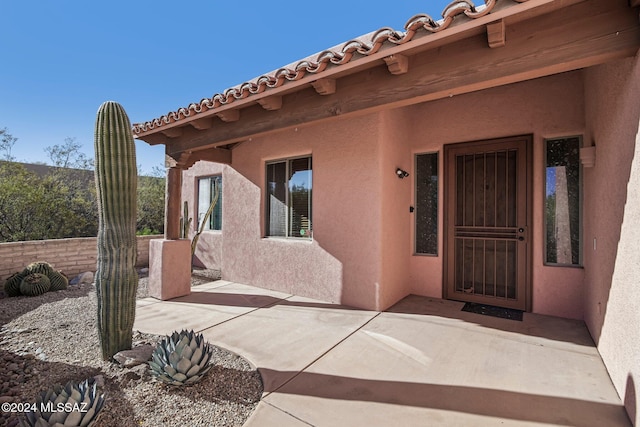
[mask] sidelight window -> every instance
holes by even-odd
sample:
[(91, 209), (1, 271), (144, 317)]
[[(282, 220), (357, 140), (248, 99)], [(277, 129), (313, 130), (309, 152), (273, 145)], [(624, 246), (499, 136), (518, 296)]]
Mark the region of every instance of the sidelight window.
[(581, 137), (570, 137), (566, 138), (552, 139), (545, 140), (545, 158), (546, 172), (545, 195), (545, 263), (548, 264), (577, 266), (581, 264), (581, 169), (579, 155), (581, 144)]
[(415, 254), (437, 255), (438, 243), (438, 154), (436, 153), (428, 153), (416, 155), (416, 195), (415, 218)]

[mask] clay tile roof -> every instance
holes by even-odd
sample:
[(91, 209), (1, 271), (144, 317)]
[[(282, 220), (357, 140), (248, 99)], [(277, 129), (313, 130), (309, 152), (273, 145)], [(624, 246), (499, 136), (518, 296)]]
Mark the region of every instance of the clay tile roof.
[[(249, 81), (228, 89), (221, 93), (214, 94), (211, 98), (204, 98), (198, 103), (194, 103), (147, 122), (133, 124), (133, 134), (142, 134), (219, 107), (283, 85), (289, 81), (296, 81), (308, 74), (321, 74), (329, 65), (338, 66), (348, 63), (354, 59), (376, 54), (385, 45), (399, 45), (409, 42), (420, 32), (435, 33), (443, 31), (450, 27), (456, 17), (463, 15), (468, 19), (476, 19), (492, 13), (499, 0), (485, 0), (485, 4), (477, 6), (470, 0), (455, 0), (443, 10), (441, 19), (437, 21), (426, 14), (418, 14), (409, 19), (405, 25), (405, 31), (397, 31), (390, 28), (383, 28), (288, 65)], [(511, 0), (512, 2), (523, 3), (529, 0)]]

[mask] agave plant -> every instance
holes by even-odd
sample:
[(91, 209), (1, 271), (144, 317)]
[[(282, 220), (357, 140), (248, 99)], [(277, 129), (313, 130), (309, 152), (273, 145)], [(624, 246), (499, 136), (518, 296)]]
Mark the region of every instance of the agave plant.
[(51, 285), (49, 278), (46, 275), (38, 273), (33, 273), (25, 276), (20, 284), (20, 293), (27, 296), (36, 296), (41, 295), (48, 291)]
[(55, 426), (90, 426), (97, 418), (104, 404), (104, 394), (98, 395), (96, 383), (92, 378), (77, 384), (69, 382), (66, 386), (57, 385), (50, 389), (41, 393), (36, 399), (31, 411), (26, 412), (26, 424), (21, 422), (22, 426), (38, 427)]
[(193, 330), (189, 331), (183, 330), (179, 333), (175, 332), (161, 341), (152, 354), (152, 359), (149, 363), (153, 375), (163, 382), (173, 385), (183, 385), (192, 384), (200, 380), (212, 367), (209, 363), (214, 349), (204, 340), (203, 334), (195, 334)]

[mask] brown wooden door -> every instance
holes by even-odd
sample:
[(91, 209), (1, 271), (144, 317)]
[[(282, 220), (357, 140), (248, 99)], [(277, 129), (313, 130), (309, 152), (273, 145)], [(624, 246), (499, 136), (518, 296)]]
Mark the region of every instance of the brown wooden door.
[(529, 282), (530, 234), (530, 178), (531, 136), (523, 136), (496, 140), (450, 145), (445, 147), (445, 198), (445, 296), (450, 299), (480, 303), (524, 310), (530, 309)]

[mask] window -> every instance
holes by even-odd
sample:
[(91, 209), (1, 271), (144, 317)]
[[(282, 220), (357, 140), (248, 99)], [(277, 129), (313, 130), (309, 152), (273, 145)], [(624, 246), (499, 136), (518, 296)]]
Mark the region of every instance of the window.
[(222, 226), (222, 176), (210, 176), (212, 177), (200, 178), (198, 181), (198, 208), (197, 212), (198, 224), (198, 230), (205, 219), (214, 199), (217, 197), (217, 201), (212, 211), (209, 215), (205, 224), (204, 230), (221, 230)]
[(436, 153), (429, 153), (427, 154), (421, 154), (416, 156), (416, 177), (415, 238), (415, 253), (420, 254), (437, 255), (438, 243), (438, 154)]
[(312, 234), (311, 208), (312, 198), (312, 164), (311, 157), (303, 157), (268, 163), (266, 167), (266, 191), (267, 195), (266, 206), (266, 234), (269, 236), (311, 238)]
[(546, 183), (545, 188), (545, 263), (561, 265), (581, 265), (580, 237), (581, 231), (581, 177), (579, 153), (581, 142), (581, 137), (570, 137), (558, 139), (545, 140)]

